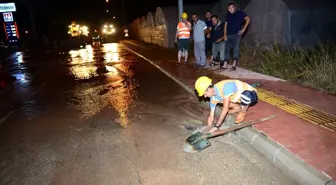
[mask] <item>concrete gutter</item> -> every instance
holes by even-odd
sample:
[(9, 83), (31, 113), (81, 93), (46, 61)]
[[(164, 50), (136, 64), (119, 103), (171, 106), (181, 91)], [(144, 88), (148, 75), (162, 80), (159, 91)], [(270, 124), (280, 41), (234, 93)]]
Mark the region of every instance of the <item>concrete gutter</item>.
[[(237, 131), (237, 134), (254, 146), (257, 151), (258, 151), (264, 156), (285, 174), (296, 181), (302, 185), (336, 185), (336, 182), (331, 179), (328, 175), (320, 171), (306, 163), (301, 159), (277, 143), (269, 138), (264, 134), (256, 129), (252, 127), (248, 127)], [(140, 57), (147, 61), (153, 65), (184, 88), (187, 91), (193, 95), (195, 95), (195, 91), (187, 85), (182, 82), (176, 78), (168, 72), (154, 62), (133, 50), (124, 45), (123, 46), (124, 48)], [(225, 124), (234, 124), (234, 120), (228, 114), (227, 119)], [(201, 106), (204, 107), (208, 107), (208, 104), (202, 101)], [(220, 106), (216, 110), (216, 114), (219, 115), (221, 111)], [(226, 123), (229, 121), (231, 123)]]

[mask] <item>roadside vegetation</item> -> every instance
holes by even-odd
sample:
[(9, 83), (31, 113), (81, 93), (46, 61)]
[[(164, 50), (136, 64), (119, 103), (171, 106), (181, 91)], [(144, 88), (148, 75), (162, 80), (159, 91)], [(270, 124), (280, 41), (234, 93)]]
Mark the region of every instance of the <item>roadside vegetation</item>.
[(285, 49), (279, 46), (274, 46), (272, 50), (266, 51), (259, 49), (242, 48), (240, 66), (258, 72), (268, 75), (280, 78), (306, 86), (318, 89), (319, 90), (332, 93), (336, 93), (336, 46), (325, 45), (321, 45), (312, 49), (294, 48), (291, 50)]

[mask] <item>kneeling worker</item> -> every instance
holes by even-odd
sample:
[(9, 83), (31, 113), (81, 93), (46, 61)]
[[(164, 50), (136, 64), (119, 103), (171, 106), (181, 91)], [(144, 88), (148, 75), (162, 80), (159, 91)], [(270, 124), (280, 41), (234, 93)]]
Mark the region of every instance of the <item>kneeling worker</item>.
[(212, 80), (205, 76), (201, 76), (203, 77), (199, 77), (195, 83), (195, 88), (199, 96), (203, 96), (210, 99), (210, 114), (208, 118), (207, 126), (212, 127), (214, 120), (215, 110), (217, 103), (223, 103), (223, 108), (219, 118), (217, 122), (213, 128), (211, 128), (209, 132), (213, 132), (219, 129), (227, 114), (228, 113), (238, 113), (235, 122), (237, 124), (243, 122), (246, 116), (246, 113), (249, 107), (257, 103), (258, 100), (257, 91), (254, 87), (244, 82), (237, 80), (224, 80), (219, 82), (214, 85), (212, 84)]

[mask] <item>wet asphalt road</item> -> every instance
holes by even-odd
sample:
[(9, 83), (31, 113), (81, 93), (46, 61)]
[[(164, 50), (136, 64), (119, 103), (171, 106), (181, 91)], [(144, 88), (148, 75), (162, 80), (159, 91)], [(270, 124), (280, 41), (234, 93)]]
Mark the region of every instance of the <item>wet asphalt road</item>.
[[(0, 124), (0, 184), (23, 185), (65, 184), (70, 185), (159, 184), (197, 184), (260, 185), (281, 184), (285, 185), (296, 184), (284, 176), (248, 144), (233, 134), (214, 139), (211, 147), (199, 153), (193, 154), (185, 153), (182, 148), (184, 141), (190, 134), (193, 128), (200, 127), (207, 113), (198, 106), (198, 100), (186, 92), (177, 84), (147, 62), (126, 51), (119, 44), (107, 44), (101, 49), (88, 48), (60, 55), (56, 59), (41, 62), (23, 61), (28, 67), (13, 72), (22, 77), (13, 88), (13, 95), (20, 95), (19, 102), (7, 107), (12, 107), (14, 111)], [(28, 72), (32, 65), (36, 67), (35, 72)]]

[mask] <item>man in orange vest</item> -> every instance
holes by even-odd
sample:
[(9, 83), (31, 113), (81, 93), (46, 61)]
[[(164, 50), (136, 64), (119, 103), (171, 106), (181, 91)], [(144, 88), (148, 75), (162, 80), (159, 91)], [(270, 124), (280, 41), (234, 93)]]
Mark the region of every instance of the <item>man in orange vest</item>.
[[(244, 82), (237, 80), (223, 80), (213, 85), (212, 84), (212, 80), (205, 76), (201, 76), (203, 77), (199, 77), (195, 83), (195, 88), (199, 96), (203, 96), (210, 99), (210, 114), (208, 118), (207, 126), (211, 128), (209, 132), (213, 132), (219, 129), (227, 114), (228, 113), (238, 113), (235, 122), (237, 124), (243, 122), (246, 116), (246, 113), (249, 107), (257, 103), (258, 100), (257, 91), (254, 87)], [(212, 127), (214, 121), (215, 108), (218, 103), (223, 103), (223, 108), (215, 126)], [(229, 111), (230, 107), (232, 109)]]
[(182, 20), (178, 23), (177, 28), (175, 40), (175, 43), (179, 44), (178, 45), (178, 61), (177, 65), (179, 65), (181, 60), (182, 53), (183, 51), (185, 61), (183, 62), (186, 63), (187, 63), (189, 46), (189, 44), (191, 27), (191, 23), (187, 21), (188, 16), (186, 15), (188, 14), (184, 13), (182, 15)]

